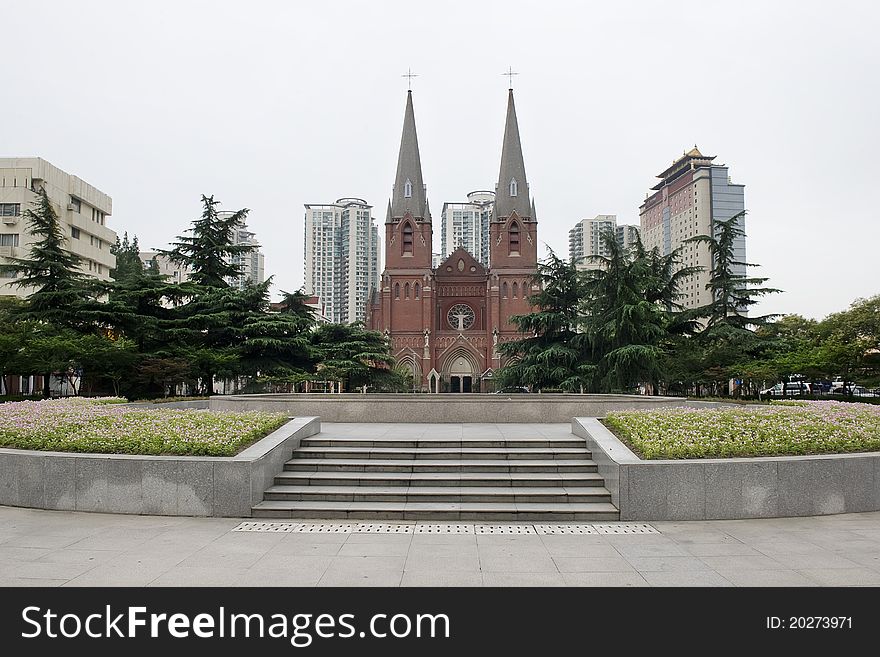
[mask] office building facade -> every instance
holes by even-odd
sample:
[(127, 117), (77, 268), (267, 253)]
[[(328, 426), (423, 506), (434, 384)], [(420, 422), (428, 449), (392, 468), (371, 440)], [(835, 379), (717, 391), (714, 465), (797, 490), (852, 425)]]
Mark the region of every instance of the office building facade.
[[(23, 216), (26, 210), (33, 209), (40, 189), (44, 189), (59, 218), (65, 238), (64, 247), (81, 258), (81, 272), (102, 281), (110, 281), (110, 273), (117, 263), (110, 249), (116, 243), (117, 235), (107, 224), (107, 219), (112, 213), (112, 198), (76, 176), (69, 174), (40, 158), (0, 158), (0, 263), (9, 258), (27, 258), (32, 244), (37, 240), (30, 232), (27, 219)], [(18, 287), (13, 281), (22, 275), (8, 272), (0, 272), (0, 295), (25, 297), (33, 293), (32, 289)]]
[[(703, 270), (688, 277), (682, 282), (680, 303), (688, 309), (711, 303), (711, 293), (706, 289), (713, 263), (707, 244), (686, 242), (689, 238), (699, 235), (713, 235), (715, 221), (730, 219), (744, 210), (744, 185), (732, 183), (727, 166), (714, 164), (715, 156), (703, 156), (696, 147), (684, 154), (657, 176), (660, 180), (652, 189), (640, 209), (641, 237), (646, 248), (658, 248), (664, 255), (681, 248), (681, 266), (699, 267)], [(734, 245), (735, 260), (746, 262), (746, 243), (743, 235)], [(734, 274), (746, 275), (745, 266), (737, 266)], [(740, 217), (739, 226), (745, 231), (744, 218)]]

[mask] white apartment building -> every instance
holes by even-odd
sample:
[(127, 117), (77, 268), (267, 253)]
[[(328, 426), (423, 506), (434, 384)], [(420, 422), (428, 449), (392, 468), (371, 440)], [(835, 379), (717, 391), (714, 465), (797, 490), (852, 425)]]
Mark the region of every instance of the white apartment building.
[[(240, 267), (240, 275), (236, 278), (228, 281), (231, 286), (243, 290), (249, 281), (254, 284), (262, 283), (265, 279), (265, 256), (259, 249), (260, 245), (256, 238), (255, 233), (248, 230), (246, 222), (241, 222), (233, 235), (233, 244), (253, 247), (251, 251), (234, 256), (233, 261)], [(217, 213), (220, 218), (231, 216), (234, 212), (222, 211)]]
[(142, 262), (145, 269), (149, 269), (154, 266), (158, 274), (166, 277), (169, 282), (178, 284), (186, 282), (190, 279), (191, 270), (187, 267), (171, 261), (167, 256), (155, 251), (141, 251), (138, 255)]
[(380, 247), (378, 227), (373, 223), (372, 206), (360, 198), (344, 197), (331, 204), (305, 204), (304, 233), (305, 268), (304, 289), (306, 294), (318, 296), (324, 305), (324, 313), (333, 323), (349, 323), (365, 320), (367, 303), (371, 288), (378, 287)]
[[(680, 289), (684, 296), (679, 302), (688, 309), (711, 303), (711, 294), (706, 288), (712, 266), (712, 260), (707, 244), (684, 244), (688, 238), (698, 235), (712, 235), (715, 221), (729, 219), (744, 210), (744, 185), (731, 183), (727, 166), (713, 164), (714, 156), (703, 156), (696, 147), (684, 154), (657, 176), (660, 180), (640, 207), (641, 236), (647, 249), (657, 247), (664, 255), (682, 247), (682, 266), (702, 267), (702, 272), (686, 277)], [(744, 235), (734, 244), (735, 260), (746, 262), (746, 246)], [(745, 266), (735, 268), (735, 273), (745, 275)], [(742, 221), (739, 226), (744, 230), (745, 226)]]
[[(117, 239), (116, 232), (106, 226), (106, 218), (112, 214), (112, 199), (106, 194), (77, 177), (67, 173), (40, 158), (0, 158), (0, 262), (7, 258), (27, 258), (34, 239), (29, 231), (28, 223), (22, 213), (32, 208), (39, 189), (45, 190), (59, 218), (66, 238), (65, 248), (82, 258), (81, 270), (86, 274), (104, 281), (110, 280), (110, 272), (116, 265), (116, 257), (110, 252)], [(0, 271), (0, 295), (25, 297), (33, 293), (32, 289), (19, 287), (12, 284), (18, 275)]]
[(593, 262), (588, 256), (609, 256), (608, 247), (602, 238), (605, 234), (613, 235), (619, 244), (625, 248), (631, 247), (639, 237), (639, 228), (632, 225), (618, 225), (616, 215), (603, 214), (595, 217), (581, 220), (569, 231), (569, 260), (577, 260), (576, 267), (581, 270), (598, 269), (601, 263)]
[(461, 203), (448, 202), (443, 205), (441, 220), (441, 261), (459, 247), (463, 247), (484, 266), (489, 267), (489, 227), (494, 206), (495, 194), (490, 191), (475, 191), (467, 194), (467, 202)]

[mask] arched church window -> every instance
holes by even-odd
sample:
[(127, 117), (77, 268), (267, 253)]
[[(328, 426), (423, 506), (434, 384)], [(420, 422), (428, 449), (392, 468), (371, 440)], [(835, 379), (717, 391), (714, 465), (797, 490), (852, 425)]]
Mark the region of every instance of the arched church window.
[(513, 282), (512, 287), (512, 297), (517, 299), (518, 295), (518, 284), (517, 282)]
[(507, 298), (508, 296), (508, 284), (505, 280), (502, 285), (502, 298)]
[(511, 197), (516, 197), (518, 189), (517, 188), (517, 184), (516, 180), (512, 178), (510, 182), (509, 189), (509, 193)]
[(403, 253), (413, 253), (413, 229), (411, 224), (407, 223), (403, 230), (403, 234), (402, 245)]
[(520, 249), (520, 230), (517, 222), (514, 221), (511, 225), (509, 231), (509, 253), (519, 253)]
[(396, 283), (394, 289), (394, 298), (399, 300), (400, 296), (400, 287), (399, 283)]
[(405, 300), (410, 298), (410, 284), (407, 282), (404, 287), (404, 296)]
[(414, 298), (416, 299), (420, 299), (420, 287), (419, 283), (416, 283), (414, 287)]
[(404, 197), (407, 198), (411, 198), (412, 196), (412, 185), (411, 180), (407, 179), (404, 186)]
[(522, 296), (525, 300), (529, 295), (528, 289), (529, 289), (527, 281), (523, 281), (521, 289), (522, 293)]

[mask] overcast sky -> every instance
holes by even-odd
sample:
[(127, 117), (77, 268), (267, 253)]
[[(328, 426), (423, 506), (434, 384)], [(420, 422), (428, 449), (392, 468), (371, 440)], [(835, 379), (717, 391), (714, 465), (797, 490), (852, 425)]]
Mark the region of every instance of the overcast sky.
[(493, 189), (498, 173), (508, 83), (502, 72), (512, 65), (519, 122), (530, 189), (536, 200), (540, 240), (567, 257), (567, 231), (576, 221), (599, 214), (617, 214), (619, 223), (638, 223), (638, 208), (658, 173), (694, 144), (730, 167), (732, 181), (745, 184), (749, 260), (783, 292), (767, 300), (757, 310), (819, 317), (879, 292), (880, 85), (876, 74), (880, 4), (873, 2), (681, 1), (649, 2), (348, 2), (40, 1), (0, 0), (4, 68), (0, 93), (0, 156), (40, 156), (113, 196), (112, 229), (137, 235), (143, 248), (164, 247), (200, 213), (199, 194), (212, 194), (228, 209), (251, 208), (249, 225), (264, 245), (267, 273), (275, 276), (274, 294), (303, 284), (303, 205), (352, 196), (368, 199), (381, 226), (394, 175), (407, 87), (403, 72), (414, 70), (413, 94), (423, 168), (435, 222), (435, 250), (439, 250), (440, 212), (444, 201), (460, 201), (473, 189)]

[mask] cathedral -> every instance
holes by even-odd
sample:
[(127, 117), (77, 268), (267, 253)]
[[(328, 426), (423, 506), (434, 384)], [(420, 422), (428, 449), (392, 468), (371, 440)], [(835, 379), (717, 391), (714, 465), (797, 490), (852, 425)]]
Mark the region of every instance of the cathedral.
[(415, 389), (430, 392), (492, 392), (494, 374), (504, 363), (497, 346), (523, 337), (509, 317), (531, 312), (528, 296), (532, 295), (537, 262), (537, 226), (534, 203), (530, 201), (512, 88), (509, 92), (499, 176), (495, 192), (495, 206), (489, 230), (490, 241), (488, 269), (462, 247), (455, 250), (434, 269), (432, 265), (432, 222), (421, 166), (411, 91), (408, 92), (396, 176), (385, 222), (385, 267), (378, 290), (373, 290), (367, 312), (367, 326), (388, 336), (398, 365), (412, 372)]

